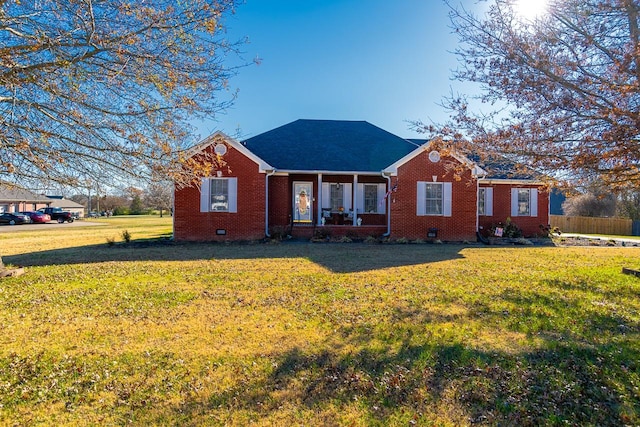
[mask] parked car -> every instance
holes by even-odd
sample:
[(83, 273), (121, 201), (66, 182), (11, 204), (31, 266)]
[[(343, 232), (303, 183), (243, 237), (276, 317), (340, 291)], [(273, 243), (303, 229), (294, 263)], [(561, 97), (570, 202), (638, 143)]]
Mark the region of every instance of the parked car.
[(43, 212), (30, 211), (26, 211), (24, 212), (20, 212), (23, 214), (29, 217), (30, 217), (32, 223), (46, 223), (51, 221), (51, 219), (50, 215), (42, 213)]
[(7, 224), (12, 225), (30, 223), (31, 221), (29, 217), (25, 215), (17, 213), (2, 213), (0, 216), (0, 224)]
[(66, 222), (73, 223), (74, 219), (71, 212), (65, 211), (58, 207), (46, 207), (38, 210), (38, 212), (44, 213), (49, 215), (53, 221), (57, 221), (58, 223), (62, 223)]

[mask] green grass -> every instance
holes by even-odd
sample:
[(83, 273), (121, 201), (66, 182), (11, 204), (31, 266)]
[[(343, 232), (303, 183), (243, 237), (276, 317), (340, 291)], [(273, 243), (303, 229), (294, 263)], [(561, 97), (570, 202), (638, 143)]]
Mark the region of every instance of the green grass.
[[(621, 267), (640, 267), (638, 248), (574, 247), (501, 247), (433, 245), (298, 244), (142, 244), (171, 232), (170, 218), (113, 218), (103, 221), (98, 226), (0, 234), (4, 263), (27, 266), (26, 275), (0, 280), (0, 424), (35, 425), (289, 425), (640, 425), (640, 279), (621, 274)], [(131, 234), (131, 245), (121, 242), (125, 229)]]

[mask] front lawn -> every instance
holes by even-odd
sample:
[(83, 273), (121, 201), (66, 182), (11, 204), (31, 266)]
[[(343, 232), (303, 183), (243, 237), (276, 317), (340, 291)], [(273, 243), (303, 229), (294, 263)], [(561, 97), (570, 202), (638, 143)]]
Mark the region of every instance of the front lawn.
[[(6, 264), (27, 266), (24, 276), (0, 280), (0, 424), (33, 425), (314, 425), (640, 425), (640, 279), (621, 274), (622, 267), (640, 268), (640, 248), (572, 247), (506, 247), (447, 245), (390, 245), (293, 243), (232, 245), (155, 243), (146, 239), (166, 237), (171, 230), (170, 218), (108, 218), (97, 226), (48, 231), (0, 233), (0, 247)], [(121, 243), (124, 230), (130, 232), (132, 244)]]

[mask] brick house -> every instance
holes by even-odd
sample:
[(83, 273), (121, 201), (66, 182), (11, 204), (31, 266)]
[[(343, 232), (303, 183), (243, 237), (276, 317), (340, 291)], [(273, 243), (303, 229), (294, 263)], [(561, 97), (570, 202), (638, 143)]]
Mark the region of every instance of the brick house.
[(34, 211), (47, 206), (53, 201), (46, 196), (38, 195), (26, 189), (14, 186), (0, 185), (0, 213), (8, 212), (9, 213), (27, 211)]
[[(486, 234), (491, 227), (510, 219), (522, 229), (525, 236), (540, 233), (540, 226), (548, 225), (548, 196), (544, 185), (533, 177), (505, 172), (505, 164), (493, 171), (490, 163), (482, 167), (462, 155), (438, 153), (428, 141), (403, 139), (363, 121), (299, 120), (240, 142), (218, 132), (205, 139), (196, 149), (196, 153), (217, 153), (226, 164), (196, 185), (174, 190), (174, 239), (182, 241), (256, 240), (275, 233), (307, 238), (318, 232), (334, 236), (388, 236), (392, 238), (423, 239), (436, 238), (448, 241), (476, 240), (479, 230)], [(456, 175), (451, 172), (451, 164), (460, 166)]]

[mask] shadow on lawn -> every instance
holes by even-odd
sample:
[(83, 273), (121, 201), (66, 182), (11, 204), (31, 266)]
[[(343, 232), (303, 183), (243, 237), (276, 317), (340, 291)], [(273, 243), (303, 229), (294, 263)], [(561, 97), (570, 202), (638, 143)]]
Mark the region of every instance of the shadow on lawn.
[[(188, 418), (210, 412), (227, 415), (240, 411), (256, 419), (278, 416), (279, 409), (292, 405), (317, 413), (328, 407), (334, 407), (335, 413), (357, 412), (359, 419), (381, 425), (422, 425), (445, 419), (457, 425), (479, 424), (484, 425), (635, 425), (639, 420), (640, 406), (636, 381), (639, 371), (640, 350), (631, 338), (618, 340), (615, 346), (549, 338), (541, 348), (530, 352), (514, 354), (473, 349), (461, 342), (415, 344), (415, 336), (384, 348), (362, 344), (372, 337), (348, 336), (342, 343), (361, 349), (348, 354), (328, 341), (319, 351), (309, 353), (297, 347), (279, 356), (276, 367), (269, 377), (240, 382), (205, 402), (188, 402), (174, 409)], [(341, 423), (334, 419), (332, 425)]]
[(429, 263), (461, 258), (461, 245), (372, 245), (355, 243), (317, 244), (313, 243), (251, 244), (191, 243), (175, 243), (168, 239), (150, 239), (148, 240), (136, 240), (129, 243), (91, 245), (5, 256), (3, 258), (5, 264), (28, 267), (33, 266), (77, 264), (116, 261), (178, 261), (232, 259), (301, 258), (306, 258), (334, 272), (341, 273), (357, 272)]

